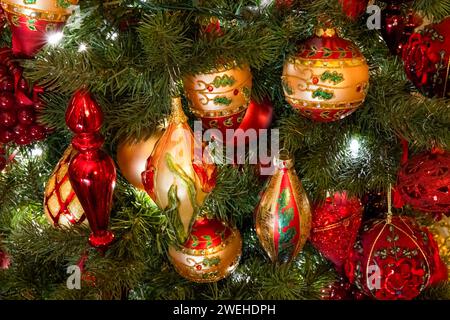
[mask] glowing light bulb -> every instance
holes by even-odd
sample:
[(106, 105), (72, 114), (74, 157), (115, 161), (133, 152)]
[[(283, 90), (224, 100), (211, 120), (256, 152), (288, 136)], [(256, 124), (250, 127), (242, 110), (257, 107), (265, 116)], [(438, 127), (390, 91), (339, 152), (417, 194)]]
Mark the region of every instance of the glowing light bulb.
[(87, 45), (84, 43), (80, 43), (78, 50), (78, 52), (83, 52), (87, 50)]
[(34, 157), (38, 157), (42, 155), (43, 153), (43, 151), (41, 147), (37, 146), (35, 146), (31, 151), (31, 156)]
[(60, 31), (58, 32), (49, 33), (47, 36), (47, 42), (51, 45), (55, 46), (59, 44), (63, 38), (63, 32)]
[(361, 147), (360, 143), (357, 139), (353, 138), (350, 141), (350, 147), (349, 147), (351, 154), (352, 157), (355, 158), (359, 156), (360, 147)]

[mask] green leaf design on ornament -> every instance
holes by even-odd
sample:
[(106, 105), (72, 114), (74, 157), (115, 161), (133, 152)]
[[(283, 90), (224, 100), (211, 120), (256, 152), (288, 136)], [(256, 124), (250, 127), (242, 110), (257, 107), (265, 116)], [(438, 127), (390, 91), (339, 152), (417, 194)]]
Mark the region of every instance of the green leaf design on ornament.
[(291, 95), (294, 93), (292, 88), (291, 88), (286, 80), (283, 80), (282, 83), (283, 90), (284, 90), (286, 94)]
[(206, 247), (208, 248), (209, 247), (212, 245), (212, 239), (210, 235), (204, 235), (203, 234), (202, 239), (207, 241)]
[[(187, 233), (183, 230), (182, 234), (180, 229), (176, 229), (178, 230), (179, 238), (185, 239), (180, 242), (184, 242), (186, 240), (188, 235), (197, 216), (199, 211), (199, 207), (196, 201), (196, 195), (197, 193), (194, 182), (178, 164), (176, 164), (173, 157), (170, 153), (166, 153), (165, 158), (169, 170), (181, 179), (187, 188), (190, 202), (193, 208), (193, 214), (191, 218), (190, 217), (190, 222), (186, 229), (187, 229)], [(178, 209), (177, 210), (180, 219), (182, 218)], [(176, 198), (176, 192), (175, 195)]]
[(324, 47), (323, 50), (324, 52), (323, 57), (330, 57), (332, 54), (332, 50), (326, 47)]
[(37, 31), (36, 26), (35, 27), (36, 20), (34, 19), (28, 19), (27, 22), (27, 26), (29, 30), (33, 31)]
[(24, 2), (23, 0), (24, 4), (29, 4), (27, 5), (32, 4), (36, 4), (36, 0), (24, 0)]
[(219, 256), (215, 256), (217, 257), (205, 258), (203, 259), (202, 264), (205, 266), (209, 267), (216, 266), (220, 264), (221, 260)]
[(333, 98), (334, 94), (333, 92), (328, 90), (324, 90), (320, 88), (318, 88), (312, 93), (312, 97), (315, 98), (323, 99), (324, 100), (329, 100)]
[(344, 77), (342, 73), (339, 73), (336, 71), (331, 72), (327, 70), (322, 74), (320, 79), (325, 82), (326, 81), (333, 82), (335, 85), (341, 83), (343, 80), (344, 82)]
[(222, 96), (223, 97), (215, 97), (213, 101), (214, 101), (215, 104), (224, 105), (228, 106), (229, 105), (231, 104), (232, 100), (226, 97)]
[(213, 81), (212, 83), (216, 88), (223, 87), (228, 87), (233, 85), (236, 81), (234, 77), (224, 74), (226, 75), (220, 76), (216, 76)]
[(294, 210), (292, 207), (288, 207), (291, 199), (291, 196), (289, 188), (284, 188), (281, 192), (278, 201), (279, 206), (278, 209), (278, 226), (279, 238), (278, 242), (279, 254), (281, 255), (290, 253), (293, 247), (292, 239), (294, 238), (297, 233), (295, 227), (288, 227), (294, 218)]
[(168, 207), (164, 211), (166, 217), (168, 217), (168, 221), (171, 228), (174, 231), (176, 240), (179, 245), (185, 242), (188, 236), (188, 233), (186, 233), (178, 212), (179, 202), (177, 196), (177, 185), (172, 185), (168, 192)]
[(15, 15), (13, 16), (12, 17), (11, 22), (14, 26), (18, 27), (20, 25), (19, 20), (19, 16)]
[(199, 241), (197, 236), (191, 234), (192, 243), (191, 246), (193, 247), (197, 247), (199, 245)]
[(244, 97), (247, 101), (251, 98), (250, 97), (251, 93), (249, 88), (247, 87), (243, 87), (242, 90)]

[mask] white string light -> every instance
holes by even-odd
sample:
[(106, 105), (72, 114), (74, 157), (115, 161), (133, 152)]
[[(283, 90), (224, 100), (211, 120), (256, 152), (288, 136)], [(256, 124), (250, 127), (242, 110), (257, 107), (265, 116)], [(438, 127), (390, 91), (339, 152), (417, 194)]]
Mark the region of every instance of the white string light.
[(352, 158), (356, 158), (359, 156), (360, 152), (361, 145), (359, 141), (355, 138), (351, 138), (349, 147), (351, 154)]
[(80, 43), (79, 47), (78, 48), (78, 52), (81, 52), (79, 53), (86, 51), (87, 49), (87, 45), (84, 43)]
[(63, 38), (63, 32), (59, 31), (60, 32), (54, 32), (47, 34), (47, 40), (48, 44), (55, 46), (59, 44)]
[(43, 153), (43, 151), (41, 147), (37, 146), (35, 146), (31, 151), (31, 156), (34, 157), (40, 157)]

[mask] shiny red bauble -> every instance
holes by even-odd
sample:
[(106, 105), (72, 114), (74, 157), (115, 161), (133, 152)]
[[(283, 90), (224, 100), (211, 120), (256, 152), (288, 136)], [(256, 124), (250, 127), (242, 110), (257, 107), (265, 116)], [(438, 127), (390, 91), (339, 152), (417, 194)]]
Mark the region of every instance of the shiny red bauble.
[(425, 228), (420, 227), (413, 219), (406, 217), (389, 217), (385, 219), (371, 220), (364, 225), (361, 233), (345, 265), (345, 272), (350, 282), (355, 285), (370, 297), (381, 300), (410, 300), (415, 298), (428, 286), (447, 279), (447, 268), (440, 258), (437, 245), (429, 231)]
[(362, 205), (358, 198), (354, 197), (350, 197), (344, 192), (342, 193), (336, 192), (333, 196), (327, 197), (324, 203), (318, 203), (313, 206), (312, 225), (310, 240), (314, 247), (320, 251), (326, 258), (333, 262), (337, 269), (341, 269), (355, 242), (359, 228), (361, 224), (363, 209)]
[(369, 2), (369, 0), (339, 0), (340, 3), (345, 14), (350, 18), (354, 20), (358, 18), (365, 12)]
[(413, 157), (404, 164), (401, 169), (398, 176), (398, 184), (396, 189), (399, 193), (404, 203), (410, 205), (413, 209), (424, 212), (450, 214), (450, 153), (438, 150), (419, 154)]
[(450, 37), (449, 33), (450, 27), (450, 16), (438, 23), (429, 25), (417, 33), (413, 33), (403, 48), (402, 55), (407, 76), (422, 93), (430, 97), (450, 97), (450, 83), (449, 79), (450, 57)]
[(89, 238), (89, 244), (103, 251), (114, 241), (114, 235), (109, 229), (109, 219), (112, 206), (112, 200), (116, 179), (116, 171), (114, 163), (110, 156), (100, 149), (105, 139), (99, 134), (104, 118), (100, 106), (86, 89), (82, 88), (76, 91), (71, 99), (65, 115), (66, 124), (75, 135), (72, 141), (72, 146), (79, 152), (71, 159), (68, 170), (70, 182), (86, 215), (92, 232)]

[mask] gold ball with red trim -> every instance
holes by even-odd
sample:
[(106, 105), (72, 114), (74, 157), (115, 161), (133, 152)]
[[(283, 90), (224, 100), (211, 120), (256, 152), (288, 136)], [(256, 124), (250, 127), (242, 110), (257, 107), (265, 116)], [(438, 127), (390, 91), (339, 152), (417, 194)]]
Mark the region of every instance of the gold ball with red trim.
[(286, 100), (289, 104), (299, 111), (301, 115), (318, 122), (329, 122), (339, 120), (353, 113), (364, 101), (367, 94), (369, 82), (369, 68), (365, 58), (353, 43), (338, 36), (336, 30), (332, 28), (317, 28), (315, 35), (301, 44), (297, 53), (286, 60), (283, 71), (282, 84)]
[(82, 224), (89, 225), (83, 209), (73, 189), (69, 179), (68, 169), (71, 158), (77, 153), (70, 145), (64, 153), (51, 175), (46, 185), (44, 197), (44, 211), (48, 220), (53, 226), (58, 227), (62, 226), (67, 227)]
[(216, 282), (228, 276), (235, 270), (239, 263), (242, 247), (242, 240), (238, 230), (230, 227), (224, 222), (215, 218), (199, 217), (194, 223), (190, 234), (186, 242), (180, 246), (170, 246), (168, 254), (171, 262), (177, 272), (183, 277), (194, 282), (201, 283)]
[(220, 65), (208, 72), (199, 74), (186, 76), (184, 79), (184, 88), (191, 110), (197, 118), (201, 118), (204, 128), (218, 128), (224, 135), (227, 129), (237, 129), (241, 123), (250, 102), (252, 85), (252, 75), (249, 65), (239, 65), (235, 62), (226, 64)]

